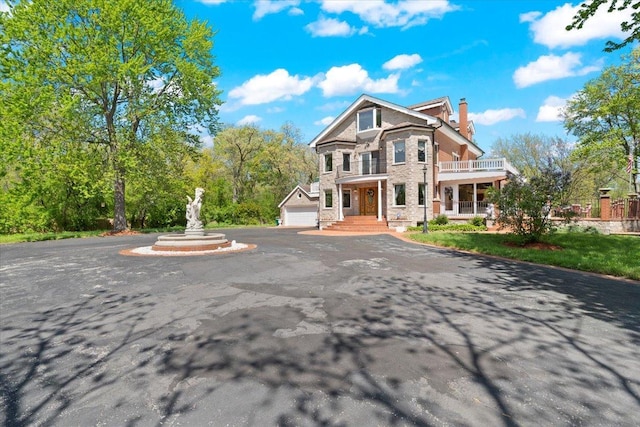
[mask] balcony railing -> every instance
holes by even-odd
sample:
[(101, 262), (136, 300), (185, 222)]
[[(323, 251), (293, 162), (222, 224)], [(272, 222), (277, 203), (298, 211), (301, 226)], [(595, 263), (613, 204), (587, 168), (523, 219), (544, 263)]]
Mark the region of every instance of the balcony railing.
[(337, 177), (339, 178), (351, 176), (359, 176), (370, 175), (385, 174), (387, 169), (386, 166), (386, 160), (382, 159), (376, 159), (374, 160), (360, 160), (341, 165), (340, 164), (337, 170)]
[(516, 169), (504, 158), (500, 158), (496, 159), (484, 159), (476, 160), (454, 161), (439, 162), (439, 169), (440, 173), (471, 172), (500, 171), (508, 171), (513, 173), (517, 173)]

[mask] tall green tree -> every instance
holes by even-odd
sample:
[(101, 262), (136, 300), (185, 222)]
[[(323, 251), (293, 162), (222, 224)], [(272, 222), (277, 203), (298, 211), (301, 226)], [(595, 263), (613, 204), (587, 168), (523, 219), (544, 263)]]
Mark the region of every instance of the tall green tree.
[(573, 18), (572, 23), (565, 28), (568, 31), (581, 29), (588, 20), (592, 18), (601, 7), (606, 6), (608, 13), (630, 9), (632, 9), (630, 20), (621, 22), (620, 27), (622, 31), (629, 34), (623, 41), (619, 43), (611, 41), (607, 41), (604, 51), (611, 52), (621, 48), (629, 44), (640, 40), (640, 1), (636, 0), (590, 0), (582, 3), (577, 13)]
[(232, 187), (232, 197), (233, 203), (241, 203), (253, 197), (257, 178), (256, 166), (258, 157), (265, 145), (264, 134), (259, 128), (249, 125), (238, 127), (226, 127), (215, 137), (213, 149), (215, 157), (220, 160)]
[[(20, 115), (27, 111), (59, 111), (57, 122), (52, 123), (46, 114), (32, 116), (27, 133), (46, 145), (47, 130), (54, 128), (59, 139), (72, 139), (80, 145), (73, 149), (86, 150), (90, 146), (98, 146), (107, 166), (104, 173), (112, 182), (114, 218), (114, 231), (126, 229), (125, 182), (140, 160), (139, 155), (153, 156), (155, 152), (136, 148), (152, 141), (161, 141), (164, 135), (174, 138), (174, 142), (193, 147), (199, 146), (197, 130), (205, 128), (212, 134), (216, 133), (219, 93), (213, 81), (220, 75), (212, 56), (213, 32), (204, 22), (188, 19), (170, 0), (57, 0), (8, 1), (9, 12), (0, 13), (0, 44), (4, 53), (0, 56), (1, 97), (16, 103), (16, 108), (7, 111)], [(23, 121), (8, 119), (18, 125), (25, 126)], [(16, 143), (4, 142), (5, 146), (16, 148)], [(6, 132), (0, 132), (0, 139), (8, 136)]]
[(630, 191), (639, 192), (637, 161), (640, 157), (640, 48), (635, 48), (621, 65), (606, 68), (600, 76), (588, 82), (583, 89), (568, 101), (564, 114), (564, 127), (579, 139), (576, 155), (580, 158), (586, 160), (588, 165), (594, 170), (615, 170), (618, 179), (625, 177), (627, 162), (631, 154), (633, 162)]
[(311, 150), (307, 144), (303, 143), (300, 131), (292, 123), (287, 122), (277, 131), (263, 131), (265, 144), (257, 160), (257, 170), (260, 180), (267, 185), (276, 205), (298, 184), (307, 184), (313, 181), (317, 176), (317, 163), (315, 152)]
[(515, 167), (524, 178), (531, 179), (545, 173), (550, 173), (562, 176), (564, 183), (560, 192), (556, 194), (557, 200), (553, 201), (562, 204), (567, 204), (592, 201), (597, 196), (599, 188), (610, 179), (606, 173), (595, 173), (588, 168), (586, 159), (582, 159), (574, 155), (576, 144), (563, 138), (531, 133), (515, 134), (509, 137), (497, 139), (491, 146), (491, 157), (504, 157)]

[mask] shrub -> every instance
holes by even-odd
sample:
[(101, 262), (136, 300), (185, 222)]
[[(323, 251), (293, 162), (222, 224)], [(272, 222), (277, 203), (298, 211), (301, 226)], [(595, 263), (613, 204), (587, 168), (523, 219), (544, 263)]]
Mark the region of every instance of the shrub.
[(433, 220), (432, 221), (433, 224), (441, 225), (445, 225), (448, 224), (449, 220), (447, 216), (443, 214), (440, 214)]
[(469, 220), (469, 224), (470, 224), (477, 227), (484, 226), (485, 224), (485, 220), (484, 218), (479, 216), (475, 216), (475, 217)]

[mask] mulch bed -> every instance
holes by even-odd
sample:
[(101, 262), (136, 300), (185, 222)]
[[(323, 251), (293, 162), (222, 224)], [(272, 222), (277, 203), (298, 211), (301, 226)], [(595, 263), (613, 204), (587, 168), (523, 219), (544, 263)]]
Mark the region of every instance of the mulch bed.
[(137, 235), (141, 234), (140, 232), (131, 230), (125, 230), (123, 231), (110, 231), (100, 234), (100, 236), (105, 237), (111, 237), (124, 236)]

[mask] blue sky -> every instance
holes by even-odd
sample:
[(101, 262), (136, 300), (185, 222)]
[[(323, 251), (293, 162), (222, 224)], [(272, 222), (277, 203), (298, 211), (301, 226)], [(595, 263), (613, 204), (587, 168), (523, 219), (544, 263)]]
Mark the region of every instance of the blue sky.
[(557, 110), (589, 80), (596, 78), (604, 67), (620, 63), (622, 54), (630, 49), (607, 54), (602, 50), (607, 39), (621, 40), (619, 26), (625, 12), (608, 14), (603, 10), (580, 31), (564, 31), (579, 4), (559, 1), (434, 1), (357, 1), (339, 0), (317, 1), (258, 1), (174, 0), (188, 16), (206, 20), (216, 32), (214, 54), (223, 74), (217, 83), (224, 92), (220, 118), (226, 124), (252, 123), (266, 129), (277, 129), (288, 120), (300, 128), (307, 143), (363, 92), (405, 106), (448, 95), (457, 113), (459, 98), (466, 98), (476, 129), (476, 143), (488, 153), (492, 143), (498, 138), (524, 132), (572, 138), (565, 135)]
[[(173, 0), (190, 17), (206, 21), (216, 31), (214, 53), (222, 74), (216, 83), (223, 92), (220, 120), (229, 125), (254, 124), (265, 129), (276, 129), (289, 120), (302, 131), (305, 142), (311, 141), (334, 118), (363, 93), (405, 106), (444, 96), (449, 97), (456, 112), (460, 98), (466, 98), (476, 129), (476, 143), (488, 153), (494, 140), (525, 132), (574, 139), (566, 134), (557, 113), (566, 101), (604, 68), (621, 62), (621, 55), (629, 52), (631, 48), (611, 53), (602, 52), (607, 39), (622, 39), (619, 25), (631, 14), (627, 12), (606, 13), (604, 8), (579, 31), (564, 31), (580, 4), (557, 1), (480, 0), (468, 1), (444, 0), (279, 0), (273, 1)], [(6, 1), (0, 0), (0, 10), (7, 10)]]

